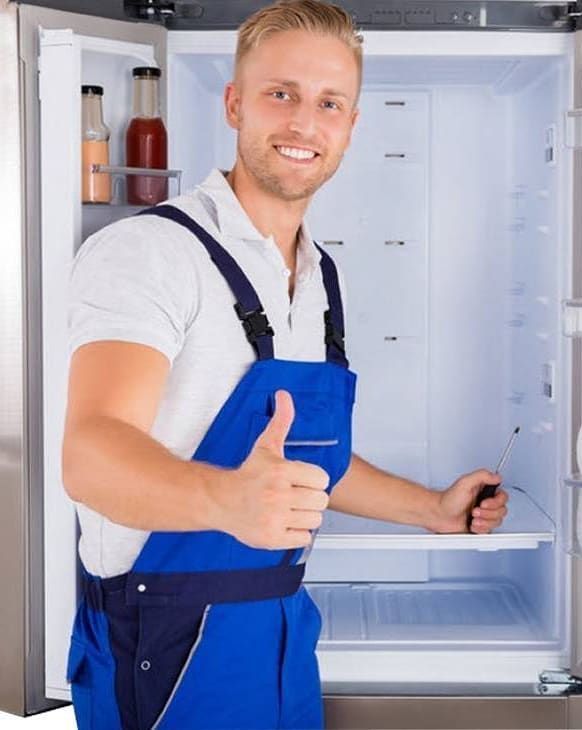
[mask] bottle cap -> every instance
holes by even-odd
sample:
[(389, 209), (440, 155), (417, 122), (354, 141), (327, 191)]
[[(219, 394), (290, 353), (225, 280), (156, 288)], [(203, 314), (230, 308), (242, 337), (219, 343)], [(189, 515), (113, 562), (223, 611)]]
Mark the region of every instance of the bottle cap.
[(135, 67), (132, 71), (133, 77), (145, 78), (149, 77), (154, 78), (161, 78), (161, 69), (154, 67)]
[(92, 94), (96, 95), (103, 96), (103, 87), (96, 85), (82, 85), (82, 94)]

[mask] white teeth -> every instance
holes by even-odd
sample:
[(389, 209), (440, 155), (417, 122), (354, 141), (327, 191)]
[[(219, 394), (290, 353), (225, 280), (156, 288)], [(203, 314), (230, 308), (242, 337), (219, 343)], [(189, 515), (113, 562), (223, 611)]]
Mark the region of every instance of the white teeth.
[(278, 146), (277, 149), (282, 155), (290, 157), (297, 159), (312, 159), (316, 153), (310, 150), (301, 149), (289, 147)]

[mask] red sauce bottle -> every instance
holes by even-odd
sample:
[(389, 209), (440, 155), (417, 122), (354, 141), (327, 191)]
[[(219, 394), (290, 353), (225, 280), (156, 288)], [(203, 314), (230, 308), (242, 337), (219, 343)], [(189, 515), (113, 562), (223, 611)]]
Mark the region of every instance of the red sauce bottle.
[[(167, 133), (160, 113), (159, 94), (159, 80), (161, 76), (161, 70), (154, 67), (138, 67), (133, 69), (134, 89), (133, 115), (126, 132), (126, 166), (167, 170)], [(168, 198), (168, 178), (160, 177), (129, 175), (127, 179), (127, 203), (135, 205), (154, 205)]]

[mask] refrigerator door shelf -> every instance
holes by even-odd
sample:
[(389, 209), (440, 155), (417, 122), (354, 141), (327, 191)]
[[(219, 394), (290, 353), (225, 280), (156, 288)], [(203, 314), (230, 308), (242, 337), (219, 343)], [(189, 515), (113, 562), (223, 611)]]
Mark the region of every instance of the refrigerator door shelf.
[[(147, 206), (131, 206), (126, 203), (126, 178), (131, 175), (142, 175), (150, 177), (167, 177), (171, 183), (168, 198), (181, 195), (182, 170), (176, 169), (160, 169), (142, 168), (113, 165), (93, 164), (92, 173), (110, 174), (112, 179), (112, 201), (108, 203), (83, 203), (83, 216), (87, 207), (101, 209), (113, 206), (118, 209), (118, 213), (102, 223), (100, 228), (113, 221), (123, 217)], [(83, 241), (87, 237), (83, 231)]]
[(509, 494), (508, 514), (502, 525), (489, 534), (471, 534), (465, 533), (437, 534), (419, 527), (384, 522), (332, 512), (327, 512), (313, 552), (347, 549), (361, 551), (379, 549), (393, 550), (402, 549), (414, 551), (439, 550), (480, 550), (484, 551), (537, 549), (541, 543), (553, 543), (555, 539), (555, 524), (524, 490), (514, 487), (505, 487)]
[(571, 299), (563, 300), (562, 305), (562, 331), (565, 336), (570, 337), (582, 337), (582, 298)]
[(582, 557), (582, 473), (575, 473), (563, 480), (565, 485), (569, 490), (566, 504), (570, 507), (564, 510), (564, 519), (565, 523), (564, 538), (567, 542), (567, 553), (575, 557)]
[(582, 109), (572, 109), (565, 112), (565, 129), (564, 140), (565, 146), (571, 149), (582, 149)]
[(178, 196), (182, 190), (180, 190), (182, 170), (162, 169), (157, 169), (133, 167), (96, 164), (92, 166), (92, 172), (101, 173), (109, 173), (113, 175), (119, 175), (125, 177), (129, 175), (134, 175), (141, 174), (156, 177), (161, 177), (176, 178), (178, 186)]

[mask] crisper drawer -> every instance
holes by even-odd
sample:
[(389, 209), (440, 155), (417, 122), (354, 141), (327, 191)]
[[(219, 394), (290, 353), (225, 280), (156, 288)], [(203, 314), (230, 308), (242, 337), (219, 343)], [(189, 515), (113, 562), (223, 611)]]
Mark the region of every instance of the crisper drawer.
[[(568, 652), (556, 633), (545, 603), (533, 600), (524, 585), (501, 574), (478, 578), (460, 577), (455, 578), (432, 577), (428, 581), (416, 583), (313, 583), (305, 585), (322, 616), (322, 627), (317, 649), (323, 692), (329, 694), (385, 695), (385, 685), (428, 685), (438, 688), (455, 685), (465, 689), (459, 694), (474, 695), (475, 687), (496, 685), (512, 689), (511, 694), (515, 694), (515, 685), (532, 687), (540, 685), (540, 674), (549, 669), (569, 666)], [(514, 567), (528, 573), (527, 564), (520, 559)], [(478, 562), (467, 566), (479, 572)], [(534, 563), (540, 556), (530, 555)]]
[[(574, 724), (569, 723), (569, 704), (573, 698), (560, 697), (552, 698), (535, 697), (526, 695), (510, 697), (492, 696), (473, 697), (461, 696), (374, 696), (335, 696), (325, 695), (325, 726), (331, 730), (399, 729), (403, 730), (458, 729), (536, 729), (581, 728), (582, 723)], [(570, 720), (577, 722), (573, 715)]]

